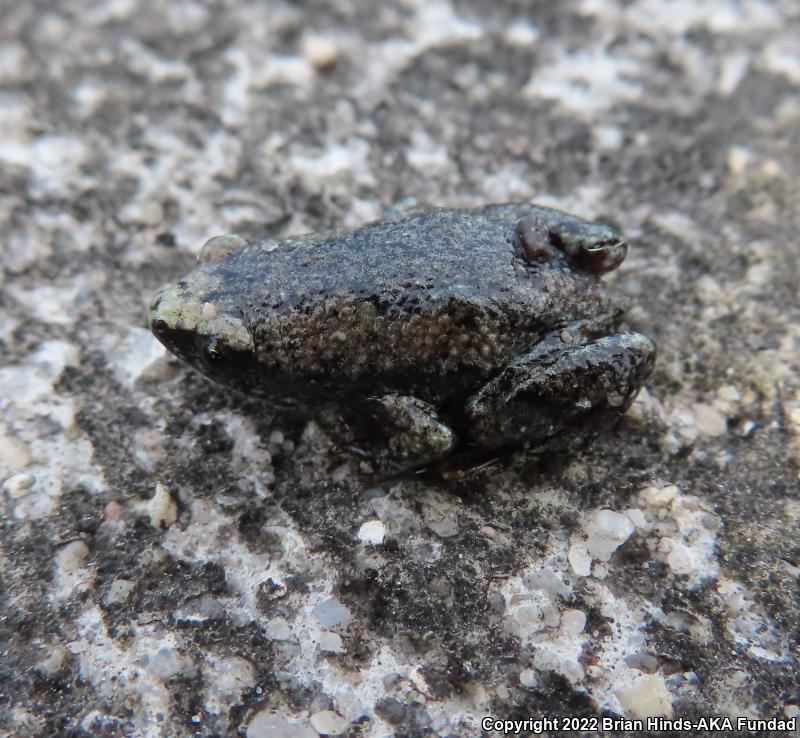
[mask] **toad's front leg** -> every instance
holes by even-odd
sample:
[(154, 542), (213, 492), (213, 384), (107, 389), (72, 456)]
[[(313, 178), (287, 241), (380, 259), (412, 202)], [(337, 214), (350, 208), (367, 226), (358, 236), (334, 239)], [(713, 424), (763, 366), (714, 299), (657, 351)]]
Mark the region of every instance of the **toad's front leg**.
[(630, 405), (654, 366), (656, 348), (646, 336), (633, 332), (594, 336), (591, 324), (578, 322), (548, 334), (528, 351), (519, 356), (468, 400), (465, 407), (471, 443), (482, 448), (524, 447), (542, 451), (576, 447), (616, 422)]
[(397, 473), (420, 467), (447, 456), (454, 447), (456, 439), (453, 430), (440, 419), (434, 407), (418, 398), (412, 396), (396, 394), (389, 394), (369, 399), (368, 408), (374, 424), (378, 442), (373, 444), (372, 459), (381, 472)]

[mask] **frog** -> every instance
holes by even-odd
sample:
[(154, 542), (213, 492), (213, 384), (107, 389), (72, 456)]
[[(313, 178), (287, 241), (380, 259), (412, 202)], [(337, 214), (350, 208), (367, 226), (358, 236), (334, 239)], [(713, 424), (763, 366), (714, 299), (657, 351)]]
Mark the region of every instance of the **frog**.
[(629, 247), (617, 227), (524, 201), (473, 208), (418, 208), (392, 215), (350, 231), (338, 230), (287, 237), (281, 241), (259, 235), (228, 234), (210, 239), (200, 250), (196, 267), (186, 276), (161, 288), (150, 304), (149, 324), (155, 337), (172, 353), (220, 385), (308, 415), (332, 406), (353, 432), (372, 466), (386, 473), (418, 472), (437, 467), (477, 466), (511, 452), (537, 458), (578, 450), (619, 421), (655, 367), (656, 345), (644, 334), (619, 328), (631, 302), (602, 278), (623, 262)]

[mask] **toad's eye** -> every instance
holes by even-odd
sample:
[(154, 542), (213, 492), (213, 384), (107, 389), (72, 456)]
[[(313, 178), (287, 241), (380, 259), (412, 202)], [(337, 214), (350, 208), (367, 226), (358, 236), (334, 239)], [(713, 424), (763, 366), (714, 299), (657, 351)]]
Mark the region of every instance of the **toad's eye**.
[(602, 274), (616, 269), (627, 256), (628, 247), (625, 241), (614, 238), (585, 245), (572, 257), (578, 269), (596, 274)]

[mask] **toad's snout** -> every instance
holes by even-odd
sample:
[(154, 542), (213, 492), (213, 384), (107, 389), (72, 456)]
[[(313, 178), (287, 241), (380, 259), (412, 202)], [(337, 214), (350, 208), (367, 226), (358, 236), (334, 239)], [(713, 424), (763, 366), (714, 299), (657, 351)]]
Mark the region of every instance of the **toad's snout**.
[(231, 365), (240, 363), (244, 359), (251, 361), (255, 351), (254, 337), (244, 319), (227, 311), (224, 304), (200, 300), (187, 282), (182, 281), (165, 286), (155, 297), (150, 306), (149, 321), (152, 332), (170, 351), (196, 366), (201, 363), (208, 371), (217, 372)]
[(196, 339), (196, 325), (191, 319), (192, 310), (181, 307), (186, 305), (180, 294), (180, 288), (174, 284), (166, 286), (155, 296), (150, 305), (148, 318), (151, 331), (160, 342), (169, 350), (187, 361), (194, 354), (194, 346)]

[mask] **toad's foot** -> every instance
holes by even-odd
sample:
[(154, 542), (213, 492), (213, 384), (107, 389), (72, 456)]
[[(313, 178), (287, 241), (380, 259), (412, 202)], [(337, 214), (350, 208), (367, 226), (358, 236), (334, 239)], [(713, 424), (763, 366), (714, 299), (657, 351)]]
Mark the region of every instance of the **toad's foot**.
[(547, 335), (527, 352), (518, 357), (468, 400), (465, 408), (472, 442), (484, 448), (523, 447), (538, 451), (575, 448), (619, 420), (652, 370), (655, 360), (655, 346), (645, 335), (632, 332), (598, 336), (592, 331), (598, 327), (585, 323), (575, 323)]
[(420, 467), (437, 460), (449, 454), (455, 444), (455, 435), (451, 428), (440, 420), (434, 407), (415, 397), (393, 394), (369, 399), (369, 407), (377, 428), (388, 437), (388, 443), (382, 444), (372, 452), (373, 458), (380, 471), (394, 473)]

